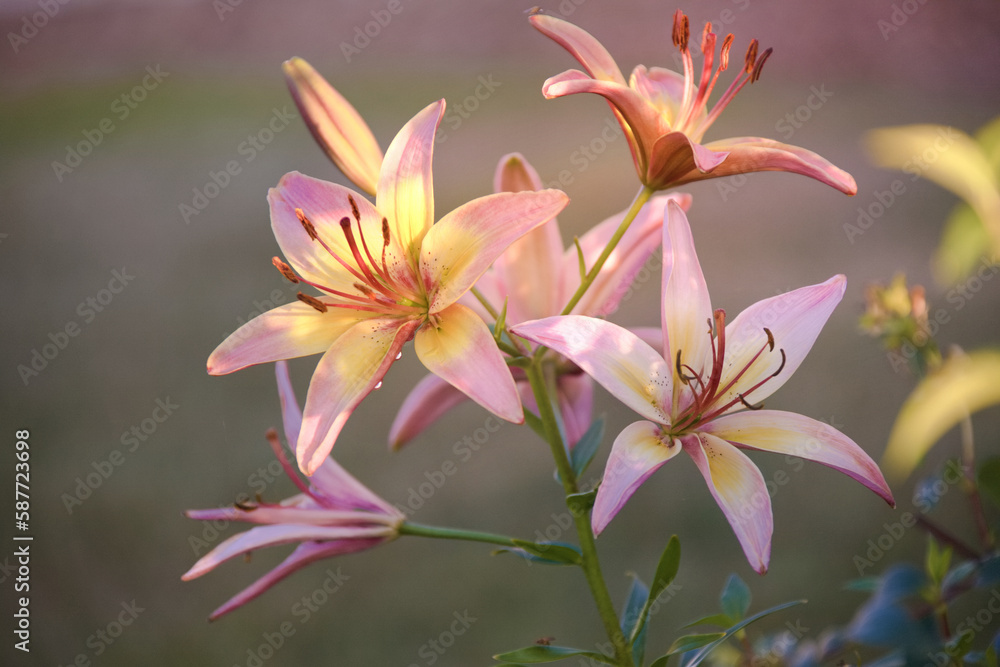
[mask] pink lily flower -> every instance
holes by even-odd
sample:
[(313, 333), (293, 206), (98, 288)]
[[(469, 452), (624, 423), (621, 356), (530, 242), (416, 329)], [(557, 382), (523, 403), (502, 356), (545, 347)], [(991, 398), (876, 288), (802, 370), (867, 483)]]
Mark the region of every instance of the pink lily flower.
[(755, 303), (727, 325), (724, 310), (713, 311), (686, 217), (678, 205), (670, 203), (663, 237), (662, 316), (663, 355), (628, 330), (605, 321), (579, 316), (548, 318), (511, 327), (513, 333), (563, 354), (645, 419), (627, 426), (615, 440), (593, 508), (592, 527), (599, 534), (643, 482), (662, 465), (684, 450), (693, 460), (734, 531), (751, 566), (762, 574), (767, 570), (773, 525), (770, 499), (762, 473), (740, 449), (780, 453), (813, 460), (849, 475), (893, 505), (893, 497), (877, 465), (855, 442), (827, 424), (793, 413), (761, 409), (759, 403), (785, 383), (803, 360), (843, 294), (847, 280), (842, 276)]
[(624, 131), (640, 181), (653, 189), (663, 189), (695, 181), (743, 173), (763, 171), (785, 171), (809, 176), (850, 195), (857, 194), (854, 178), (818, 155), (805, 149), (758, 137), (737, 137), (701, 144), (703, 135), (744, 85), (757, 81), (771, 48), (758, 55), (758, 41), (753, 39), (747, 51), (742, 71), (709, 111), (708, 100), (720, 74), (728, 68), (733, 37), (730, 33), (723, 41), (718, 69), (713, 70), (717, 37), (708, 23), (702, 35), (703, 68), (698, 81), (688, 43), (690, 31), (687, 17), (678, 9), (674, 18), (673, 41), (683, 55), (684, 75), (658, 67), (636, 66), (627, 83), (614, 60), (603, 46), (587, 32), (563, 20), (541, 14), (531, 15), (530, 20), (538, 30), (564, 47), (578, 60), (586, 71), (570, 70), (550, 78), (543, 84), (542, 93), (549, 99), (579, 93), (595, 93), (606, 98)]
[(418, 359), (429, 369), (499, 417), (519, 424), (524, 418), (515, 383), (485, 322), (458, 300), (511, 242), (555, 216), (569, 200), (560, 190), (487, 195), (464, 204), (435, 223), (431, 163), (436, 130), (445, 110), (444, 99), (427, 107), (406, 124), (389, 147), (380, 172), (375, 205), (344, 187), (291, 172), (268, 194), (273, 231), (289, 264), (275, 257), (273, 263), (287, 279), (316, 288), (318, 295), (299, 294), (299, 301), (268, 311), (230, 335), (209, 357), (208, 372), (216, 376), (256, 364), (324, 352), (311, 381), (296, 449), (299, 466), (308, 475), (315, 473), (330, 452), (343, 425), (360, 401), (379, 385), (406, 342), (413, 338)]
[[(187, 511), (188, 518), (209, 521), (242, 521), (262, 525), (227, 539), (199, 560), (182, 578), (186, 581), (202, 576), (227, 560), (260, 548), (295, 542), (301, 543), (282, 563), (214, 611), (209, 618), (214, 620), (249, 602), (294, 572), (318, 560), (368, 549), (396, 538), (405, 515), (359, 482), (331, 458), (327, 458), (307, 484), (301, 480), (285, 455), (276, 432), (271, 428), (266, 435), (285, 472), (302, 492), (277, 504), (260, 502), (249, 504), (238, 503), (232, 508)], [(275, 365), (282, 408), (285, 436), (289, 444), (296, 442), (303, 418), (291, 385), (286, 361)]]
[[(574, 244), (564, 250), (557, 218), (553, 218), (512, 244), (477, 281), (476, 286), (487, 300), (497, 308), (507, 302), (506, 323), (511, 324), (557, 315), (580, 285), (579, 257)], [(637, 217), (586, 294), (574, 308), (572, 313), (600, 317), (614, 312), (639, 271), (660, 244), (664, 211), (668, 201), (678, 202), (685, 210), (692, 204), (690, 194), (672, 194), (652, 198)], [(390, 430), (390, 446), (401, 447), (454, 407), (466, 400), (466, 396), (433, 374), (419, 381), (405, 400)], [(556, 392), (568, 444), (571, 448), (589, 428), (592, 415), (593, 391), (591, 379), (565, 360), (555, 360), (558, 369)], [(501, 157), (495, 173), (493, 189), (497, 192), (541, 191), (541, 181), (535, 169), (518, 152)], [(606, 219), (579, 239), (586, 266), (592, 266), (625, 216), (623, 212)], [(523, 403), (533, 410), (538, 409), (522, 369), (511, 368)], [(467, 294), (462, 301), (486, 319), (490, 316), (478, 301)]]
[(306, 61), (296, 57), (283, 63), (283, 69), (291, 95), (313, 137), (334, 163), (348, 178), (365, 192), (373, 196), (376, 192), (383, 155), (373, 134), (361, 116), (347, 100), (334, 88)]

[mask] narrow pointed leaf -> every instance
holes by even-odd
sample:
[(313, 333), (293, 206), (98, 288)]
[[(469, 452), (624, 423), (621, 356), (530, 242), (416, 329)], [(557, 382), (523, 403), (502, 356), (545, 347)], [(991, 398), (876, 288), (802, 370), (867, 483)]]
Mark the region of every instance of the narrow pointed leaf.
[[(696, 634), (683, 636), (674, 641), (664, 658), (674, 655), (678, 653), (682, 653), (700, 648), (725, 636), (724, 633), (714, 633)], [(652, 664), (656, 665), (660, 661), (658, 660)], [(666, 660), (662, 664), (666, 665)]]
[[(639, 642), (642, 628), (638, 627), (643, 620), (643, 613), (650, 598), (650, 589), (638, 577), (634, 576), (623, 608), (620, 616), (621, 620), (621, 628), (624, 635), (630, 638), (635, 642)], [(641, 656), (634, 653), (635, 662), (642, 663)]]
[(672, 582), (676, 576), (679, 568), (681, 549), (679, 539), (675, 534), (670, 539), (666, 548), (661, 556), (650, 590), (650, 600), (655, 600)]
[(579, 273), (581, 281), (586, 278), (587, 270), (586, 262), (583, 251), (581, 246), (579, 237), (574, 236), (574, 244), (577, 251)]
[(513, 539), (514, 544), (528, 552), (543, 559), (571, 565), (579, 565), (582, 561), (582, 555), (578, 548), (568, 543), (554, 542), (545, 542), (537, 543), (524, 540)]
[(604, 433), (605, 420), (603, 416), (595, 420), (574, 447), (570, 454), (571, 464), (577, 479), (583, 474), (593, 459), (603, 439)]
[(716, 648), (733, 635), (752, 623), (764, 617), (793, 606), (804, 604), (806, 600), (797, 600), (777, 605), (752, 616), (741, 622), (729, 628), (721, 637), (702, 648), (691, 661), (685, 664), (685, 667), (696, 667)]
[(720, 601), (722, 610), (727, 615), (735, 620), (741, 620), (745, 617), (750, 605), (752, 598), (751, 592), (746, 584), (737, 574), (733, 573), (729, 577), (721, 595)]
[(514, 661), (532, 664), (554, 662), (575, 656), (582, 656), (608, 664), (614, 664), (608, 657), (596, 652), (567, 647), (534, 645), (513, 651), (493, 656), (495, 660)]
[(664, 591), (668, 589), (678, 571), (680, 559), (680, 543), (677, 536), (673, 534), (659, 561), (650, 590), (637, 624), (632, 633), (632, 637), (637, 641), (645, 629), (645, 625), (650, 609)]
[(701, 625), (714, 625), (724, 628), (728, 627), (737, 621), (726, 614), (720, 613), (703, 617), (685, 625), (682, 627), (689, 628)]

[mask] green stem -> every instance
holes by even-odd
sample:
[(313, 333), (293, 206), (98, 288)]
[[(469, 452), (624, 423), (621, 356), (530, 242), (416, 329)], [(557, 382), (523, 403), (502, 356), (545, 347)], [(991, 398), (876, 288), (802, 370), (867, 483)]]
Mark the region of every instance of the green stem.
[[(581, 565), (605, 629), (614, 648), (616, 664), (622, 667), (633, 667), (634, 663), (629, 645), (620, 627), (615, 609), (602, 574), (588, 514), (575, 511), (570, 507), (580, 545), (582, 560)], [(540, 365), (537, 361), (525, 368), (538, 408), (540, 418), (566, 497), (579, 492), (577, 481), (562, 440)]]
[(398, 529), (399, 534), (432, 538), (471, 541), (514, 547), (516, 546), (511, 537), (484, 532), (424, 525), (408, 522), (404, 522)]
[(594, 264), (588, 271), (577, 290), (564, 308), (561, 314), (565, 315), (569, 314), (589, 288), (599, 273), (608, 258), (630, 226), (639, 212), (656, 190), (644, 185), (635, 198), (619, 226)]
[(480, 291), (477, 287), (473, 286), (469, 290), (494, 320), (498, 320), (499, 314), (495, 308), (489, 301)]

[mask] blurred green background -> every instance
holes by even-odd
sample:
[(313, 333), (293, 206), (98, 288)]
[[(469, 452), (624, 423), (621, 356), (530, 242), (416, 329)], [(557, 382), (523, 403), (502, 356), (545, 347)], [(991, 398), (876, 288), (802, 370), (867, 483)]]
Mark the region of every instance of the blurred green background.
[[(543, 79), (576, 65), (563, 50), (528, 27), (523, 4), (507, 2), (351, 2), (227, 0), (5, 1), (0, 8), (0, 97), (0, 274), (4, 277), (3, 496), (12, 499), (15, 430), (31, 430), (31, 654), (13, 651), (11, 605), (5, 605), (4, 664), (70, 665), (80, 656), (96, 665), (253, 665), (252, 653), (286, 621), (294, 628), (266, 665), (486, 665), (491, 654), (551, 636), (568, 645), (590, 646), (604, 634), (578, 571), (527, 566), (479, 545), (403, 539), (380, 549), (314, 565), (220, 622), (205, 623), (209, 612), (278, 562), (286, 550), (272, 548), (186, 584), (178, 579), (201, 553), (242, 526), (218, 533), (182, 516), (183, 509), (224, 506), (244, 492), (278, 500), (295, 492), (288, 480), (276, 477), (263, 431), (281, 423), (271, 367), (259, 367), (221, 378), (205, 375), (209, 352), (252, 313), (295, 295), (269, 263), (278, 250), (269, 229), (265, 192), (290, 170), (347, 183), (313, 143), (286, 91), (279, 64), (294, 54), (308, 59), (363, 113), (383, 147), (415, 112), (443, 96), (450, 106), (434, 158), (438, 212), (489, 192), (499, 156), (520, 150), (550, 183), (568, 169), (571, 203), (560, 219), (566, 239), (627, 206), (637, 186), (625, 142), (597, 142), (611, 115), (596, 96), (545, 101), (539, 92)], [(930, 183), (869, 166), (861, 141), (868, 128), (918, 122), (944, 123), (972, 132), (1000, 112), (1000, 6), (992, 0), (954, 2), (704, 0), (683, 6), (698, 29), (706, 19), (735, 34), (738, 55), (753, 36), (775, 50), (758, 83), (744, 90), (706, 137), (764, 135), (813, 149), (856, 176), (860, 192), (852, 199), (804, 178), (775, 173), (697, 184), (690, 217), (714, 303), (732, 314), (762, 298), (845, 272), (848, 292), (798, 374), (768, 404), (834, 423), (877, 458), (913, 379), (856, 330), (866, 284), (903, 270), (951, 315), (937, 339), (971, 349), (996, 341), (1000, 328), (1000, 281), (982, 282), (971, 298), (948, 299), (954, 286), (933, 285), (929, 259), (954, 198)], [(896, 512), (847, 477), (815, 465), (755, 454), (767, 480), (789, 476), (773, 497), (776, 528), (770, 574), (755, 576), (691, 461), (677, 459), (644, 486), (598, 541), (612, 593), (621, 601), (633, 570), (648, 577), (672, 532), (683, 541), (680, 589), (653, 619), (650, 653), (667, 647), (682, 625), (713, 610), (719, 589), (732, 570), (750, 582), (756, 609), (797, 597), (811, 600), (760, 629), (798, 622), (815, 638), (826, 625), (846, 623), (862, 597), (841, 587), (859, 573), (854, 559), (909, 510), (913, 482), (895, 483)], [(408, 347), (380, 390), (356, 411), (334, 449), (337, 460), (390, 502), (404, 503), (449, 460), (459, 469), (412, 515), (415, 521), (489, 530), (533, 538), (566, 522), (547, 449), (528, 429), (505, 425), (466, 461), (452, 446), (484, 425), (487, 413), (468, 404), (396, 455), (385, 444), (389, 422), (422, 370)], [(603, 41), (626, 72), (637, 64), (676, 66), (670, 33), (674, 5), (649, 1), (555, 0), (541, 6), (582, 26)], [(660, 320), (656, 271), (618, 313), (625, 325), (654, 325)], [(862, 235), (849, 238), (845, 229), (899, 178), (906, 187)], [(343, 580), (335, 595), (306, 618), (292, 609), (330, 576)], [(231, 160), (240, 168), (196, 216), (182, 213)], [(971, 542), (975, 532), (954, 489), (940, 516)], [(914, 529), (868, 575), (892, 559), (921, 559), (925, 537)], [(610, 435), (635, 418), (600, 391), (596, 412), (607, 414)], [(81, 503), (66, 499), (117, 450), (117, 463)], [(975, 419), (981, 450), (997, 453), (997, 411)], [(121, 440), (130, 429), (149, 425), (159, 400), (177, 407), (141, 441)], [(12, 541), (0, 553), (5, 600), (13, 600)], [(18, 371), (49, 343), (62, 346), (36, 375)], [(134, 601), (134, 621), (109, 643), (100, 638)], [(291, 364), (301, 400), (317, 358)], [(953, 433), (920, 470), (925, 475), (957, 445)], [(456, 613), (476, 619), (460, 635), (446, 638)], [(96, 144), (78, 163), (66, 152), (82, 142)], [(496, 84), (485, 100), (473, 97), (482, 77)], [(816, 109), (803, 106), (818, 89), (827, 93)], [(590, 473), (600, 474), (610, 438)], [(3, 535), (14, 533), (13, 518), (5, 512)], [(594, 159), (580, 157), (593, 140)], [(442, 654), (430, 642), (452, 643)]]

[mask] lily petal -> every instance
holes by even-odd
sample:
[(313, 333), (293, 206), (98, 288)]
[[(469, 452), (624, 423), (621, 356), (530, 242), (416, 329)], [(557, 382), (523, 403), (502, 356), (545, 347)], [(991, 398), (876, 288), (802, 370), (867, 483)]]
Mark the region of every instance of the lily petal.
[(392, 236), (396, 239), (415, 268), (421, 241), (434, 222), (432, 163), (434, 143), (437, 128), (445, 111), (444, 99), (427, 106), (405, 125), (396, 136), (387, 150), (377, 187), (376, 203), (379, 210), (387, 217)]
[(313, 493), (327, 506), (354, 512), (356, 522), (365, 520), (365, 516), (360, 512), (371, 512), (380, 517), (387, 517), (390, 521), (394, 519), (402, 520), (406, 517), (399, 510), (366, 487), (331, 457), (327, 457), (309, 480), (312, 485)]
[(519, 396), (512, 376), (486, 324), (472, 310), (461, 304), (453, 304), (433, 317), (437, 320), (424, 326), (416, 333), (415, 348), (417, 356), (427, 368), (459, 389), (479, 404), (499, 417), (513, 423), (522, 423), (524, 418)]
[(249, 510), (233, 507), (205, 510), (192, 510), (185, 513), (188, 518), (205, 521), (240, 521), (258, 524), (290, 524), (322, 526), (358, 527), (362, 525), (369, 527), (380, 524), (392, 527), (394, 521), (382, 513), (366, 513), (362, 511), (350, 510), (327, 509), (312, 502), (312, 506), (274, 505), (260, 505)]
[(601, 532), (620, 510), (631, 496), (651, 474), (681, 451), (680, 440), (671, 441), (670, 437), (663, 434), (659, 425), (646, 421), (640, 421), (627, 426), (615, 439), (596, 497), (591, 520), (595, 536)]
[(854, 441), (828, 424), (794, 413), (769, 410), (760, 410), (722, 416), (702, 426), (704, 430), (737, 446), (794, 456), (817, 462), (839, 471), (858, 481), (884, 499), (891, 506), (895, 505), (892, 494), (878, 466)]
[(683, 448), (692, 458), (705, 479), (710, 491), (732, 527), (750, 564), (757, 572), (764, 574), (768, 568), (773, 522), (770, 498), (763, 475), (747, 456), (725, 441), (708, 433), (697, 433), (682, 438)]
[(270, 310), (247, 322), (223, 341), (210, 355), (207, 365), (208, 373), (212, 375), (227, 374), (251, 365), (314, 354), (325, 351), (345, 332), (361, 320), (357, 312), (331, 308), (325, 314), (304, 303), (297, 301)]
[[(688, 136), (681, 132), (669, 132), (656, 139), (651, 151), (647, 171), (643, 176), (652, 187), (664, 187), (718, 176), (717, 168), (727, 160), (729, 153), (712, 150), (691, 140)], [(701, 177), (691, 177), (692, 173)]]
[(467, 400), (468, 396), (437, 375), (429, 374), (420, 380), (408, 394), (394, 420), (389, 433), (389, 444), (392, 449), (398, 449), (405, 445), (455, 406)]
[(557, 391), (559, 406), (566, 433), (567, 446), (572, 449), (587, 431), (591, 425), (593, 413), (593, 382), (589, 376), (583, 373), (560, 375), (557, 380)]
[[(358, 279), (324, 248), (323, 244), (355, 270), (357, 265), (340, 224), (342, 218), (352, 215), (349, 198), (355, 201), (362, 219), (362, 232), (368, 243), (376, 242), (376, 247), (380, 252), (383, 239), (381, 225), (382, 215), (363, 197), (342, 186), (295, 172), (291, 172), (282, 177), (277, 186), (268, 192), (272, 230), (285, 258), (302, 278), (320, 285), (352, 294), (357, 293), (353, 285)], [(313, 240), (299, 219), (296, 209), (300, 209), (313, 225), (323, 243)], [(401, 250), (395, 250), (395, 255), (401, 254)]]
[[(559, 284), (559, 274), (562, 251), (562, 240), (557, 220), (553, 217), (550, 221), (533, 229), (511, 244), (496, 260), (493, 265), (501, 295), (494, 305), (499, 308), (505, 297), (509, 298), (507, 308), (507, 323), (515, 323), (556, 314), (561, 306), (558, 290), (544, 287)], [(501, 157), (494, 179), (495, 192), (537, 191), (543, 189), (540, 179), (534, 168), (518, 152)]]
[[(573, 313), (601, 317), (614, 312), (626, 294), (630, 292), (634, 279), (661, 243), (664, 212), (668, 201), (675, 201), (685, 207), (690, 206), (691, 199), (690, 195), (662, 195), (651, 198), (637, 216), (610, 256), (589, 289), (574, 309)], [(590, 230), (578, 240), (587, 266), (592, 266), (619, 226), (624, 216), (624, 212), (611, 217)], [(580, 284), (579, 260), (576, 248), (571, 245), (562, 256), (562, 284), (563, 302), (567, 301)]]
[(628, 330), (606, 321), (588, 317), (571, 315), (547, 318), (517, 325), (510, 328), (512, 333), (549, 348), (570, 359), (617, 398), (645, 418), (660, 424), (670, 424), (668, 412), (671, 402), (672, 369), (656, 351)]
[[(678, 353), (682, 364), (694, 369), (711, 368), (712, 344), (709, 332), (713, 322), (713, 313), (708, 289), (696, 252), (688, 220), (682, 209), (674, 201), (667, 205), (667, 221), (663, 228), (663, 258), (661, 324), (663, 336), (663, 358), (676, 366)], [(683, 396), (690, 393), (682, 390), (684, 386), (675, 372), (673, 390)]]
[(182, 580), (188, 581), (200, 577), (227, 560), (261, 548), (292, 542), (322, 540), (354, 540), (366, 538), (385, 538), (394, 532), (386, 527), (369, 527), (321, 526), (302, 524), (281, 524), (257, 527), (230, 537), (196, 562), (189, 571), (182, 575)]
[(339, 433), (347, 419), (359, 403), (382, 379), (406, 341), (410, 339), (421, 322), (391, 318), (365, 320), (346, 331), (329, 349), (318, 364), (309, 387), (300, 435), (295, 450), (300, 468), (307, 475), (314, 475), (329, 454)]
[(429, 311), (434, 313), (451, 305), (470, 288), (508, 246), (527, 232), (549, 221), (563, 209), (568, 202), (568, 198), (562, 191), (549, 189), (536, 192), (502, 193), (481, 197), (459, 207), (445, 216), (427, 232), (420, 250), (420, 270), (429, 295)]
[(561, 45), (575, 57), (592, 77), (625, 85), (626, 81), (615, 61), (599, 41), (587, 32), (568, 22), (548, 15), (536, 14), (528, 19), (535, 28)]
[(768, 171), (783, 171), (807, 176), (852, 196), (858, 192), (854, 177), (817, 154), (806, 149), (759, 137), (738, 137), (711, 142), (704, 145), (707, 150), (729, 152), (729, 157), (709, 174), (694, 172), (674, 184), (678, 185), (711, 177), (716, 178), (735, 174)]
[[(720, 405), (726, 404), (755, 385), (765, 380), (764, 384), (746, 397), (748, 401), (759, 402), (767, 398), (790, 378), (805, 358), (832, 312), (842, 298), (846, 287), (846, 277), (839, 274), (820, 284), (805, 287), (760, 301), (744, 310), (726, 328), (726, 363), (719, 387), (733, 386), (718, 400)], [(774, 351), (768, 351), (768, 339), (765, 328), (774, 336)], [(750, 368), (736, 379), (738, 375), (762, 349), (764, 350)], [(742, 409), (742, 405), (738, 404), (731, 409)]]
[(337, 555), (356, 552), (376, 546), (383, 538), (358, 539), (317, 542), (306, 542), (297, 547), (283, 562), (211, 613), (208, 620), (215, 620), (256, 598), (288, 576), (314, 562)]
[(570, 70), (545, 80), (542, 90), (544, 96), (549, 99), (580, 93), (594, 93), (603, 96), (614, 110), (626, 136), (630, 142), (637, 169), (644, 178), (647, 167), (647, 156), (660, 136), (670, 131), (669, 127), (665, 125), (657, 109), (638, 93), (624, 84), (596, 80), (577, 70)]
[(275, 364), (276, 375), (283, 422), (283, 428), (288, 445), (293, 446), (297, 443), (301, 427), (302, 415), (291, 381), (287, 361), (281, 360)]
[(370, 195), (374, 195), (383, 158), (381, 150), (371, 131), (355, 108), (307, 62), (301, 58), (296, 57), (285, 62), (282, 67), (293, 99), (313, 137), (334, 163), (351, 181)]

